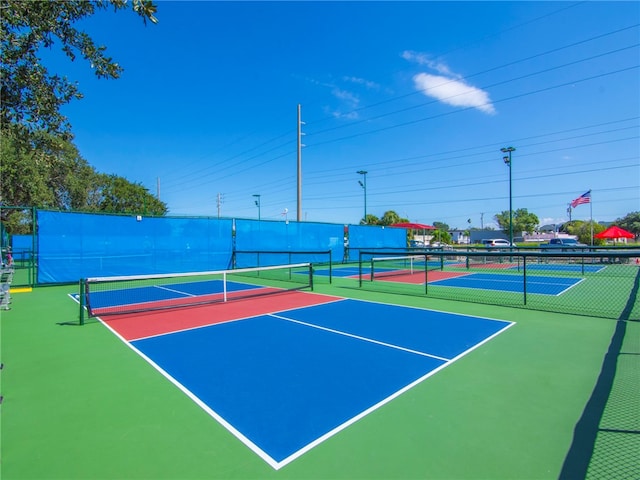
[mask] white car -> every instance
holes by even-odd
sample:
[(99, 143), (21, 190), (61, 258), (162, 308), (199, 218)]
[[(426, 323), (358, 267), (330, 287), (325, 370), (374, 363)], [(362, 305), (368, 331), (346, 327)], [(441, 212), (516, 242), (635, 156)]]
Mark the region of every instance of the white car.
[(508, 248), (512, 246), (508, 240), (502, 239), (483, 239), (481, 242), (485, 247), (490, 248)]

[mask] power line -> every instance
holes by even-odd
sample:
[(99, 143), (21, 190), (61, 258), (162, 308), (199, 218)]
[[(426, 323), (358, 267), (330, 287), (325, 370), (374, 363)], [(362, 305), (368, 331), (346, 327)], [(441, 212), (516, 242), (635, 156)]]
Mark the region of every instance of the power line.
[[(219, 173), (218, 169), (204, 175), (200, 174), (204, 172), (220, 168), (218, 167), (259, 148), (291, 134), (287, 132), (266, 141), (256, 146), (227, 158), (214, 164), (178, 177), (173, 175), (168, 186), (169, 190), (190, 183), (187, 181), (174, 183), (174, 181), (188, 178), (194, 175), (198, 175), (198, 180)], [(622, 32), (630, 29), (637, 28), (640, 24), (635, 24), (606, 33), (533, 55), (467, 76), (466, 79), (510, 66), (589, 42)], [(420, 119), (370, 131), (313, 144), (311, 146), (315, 147), (330, 143), (400, 127), (454, 113), (467, 110), (475, 107), (468, 107), (454, 112)], [(363, 120), (311, 133), (309, 135), (316, 135), (330, 131), (347, 128), (357, 124), (404, 112), (403, 111), (438, 102), (432, 101), (407, 108), (390, 112)], [(529, 74), (483, 87), (488, 88), (525, 78), (529, 76), (547, 72), (556, 68), (560, 68), (580, 62), (618, 52), (622, 50), (637, 47), (637, 44), (602, 54)], [(242, 160), (242, 164), (289, 144), (285, 143), (272, 148), (266, 151)], [(546, 90), (540, 90), (492, 102), (497, 103), (527, 95), (541, 92)], [(385, 101), (352, 110), (352, 112), (360, 111), (389, 101)], [(422, 93), (418, 91), (396, 97), (398, 99)], [(242, 139), (247, 138), (250, 134), (226, 145), (228, 146), (237, 143)], [(591, 78), (569, 82), (576, 83), (599, 77), (589, 77)], [(233, 169), (235, 165), (229, 165), (222, 170)], [(548, 88), (558, 88), (568, 84), (562, 84), (558, 86)], [(306, 122), (310, 125), (319, 122)], [(545, 15), (538, 18), (543, 18), (549, 15)], [(610, 73), (618, 73), (618, 71)]]

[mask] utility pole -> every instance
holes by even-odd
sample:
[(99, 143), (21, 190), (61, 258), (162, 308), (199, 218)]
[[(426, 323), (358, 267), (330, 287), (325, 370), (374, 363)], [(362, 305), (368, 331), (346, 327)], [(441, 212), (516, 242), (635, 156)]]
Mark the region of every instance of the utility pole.
[(363, 220), (364, 224), (367, 224), (367, 183), (366, 176), (368, 172), (364, 170), (360, 170), (356, 172), (356, 173), (363, 176), (364, 182), (363, 184), (363, 182), (359, 180), (358, 182), (363, 189), (364, 191), (364, 215)]
[(254, 202), (255, 204), (258, 208), (258, 221), (262, 220), (261, 219), (261, 195), (259, 194), (253, 194), (254, 199), (255, 198)]
[(297, 220), (299, 223), (302, 219), (302, 167), (301, 150), (304, 145), (302, 144), (301, 139), (304, 134), (301, 130), (301, 126), (305, 123), (301, 121), (301, 106), (302, 105), (298, 104), (297, 109)]
[(221, 206), (223, 202), (222, 194), (218, 192), (217, 197), (217, 217), (220, 218), (221, 208)]

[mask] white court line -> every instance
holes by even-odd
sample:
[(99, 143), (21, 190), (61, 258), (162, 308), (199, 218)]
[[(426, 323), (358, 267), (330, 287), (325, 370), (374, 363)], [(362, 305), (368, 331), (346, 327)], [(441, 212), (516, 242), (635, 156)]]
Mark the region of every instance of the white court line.
[(372, 339), (325, 327), (274, 314), (270, 314), (269, 316), (291, 322), (322, 330), (341, 335), (372, 343), (395, 349), (427, 357), (436, 359), (447, 362), (452, 359), (442, 357), (410, 349), (396, 345), (383, 342)]
[[(182, 295), (189, 297), (194, 297), (199, 296), (195, 294), (191, 294), (183, 291), (170, 288), (160, 285), (155, 285), (152, 287)], [(171, 299), (166, 299), (169, 300)]]
[[(482, 345), (486, 343), (515, 324), (516, 323), (503, 320), (496, 320), (508, 324), (489, 337), (451, 359), (447, 359), (415, 351), (338, 331), (332, 332), (406, 351), (444, 361), (442, 365), (428, 372), (424, 375), (353, 417), (304, 446), (281, 461), (277, 461), (237, 429), (221, 415), (206, 404), (197, 396), (135, 346), (131, 343), (141, 339), (127, 340), (99, 316), (95, 318), (133, 351), (135, 352), (181, 391), (197, 405), (248, 448), (275, 470), (279, 470), (323, 442), (404, 393)], [(442, 311), (417, 307), (401, 306), (405, 308), (438, 312), (459, 316), (470, 317), (485, 320), (495, 320), (489, 318)], [(277, 316), (273, 314), (264, 314), (271, 316), (325, 330), (333, 331), (327, 328)], [(385, 305), (395, 305), (382, 302), (377, 302), (362, 300), (355, 300), (360, 302), (373, 303), (381, 303)], [(347, 299), (335, 299), (336, 303)], [(294, 307), (289, 310), (295, 310), (302, 307)], [(248, 319), (256, 317), (245, 317)], [(206, 326), (196, 327), (201, 328)]]
[(507, 325), (487, 338), (465, 351), (461, 353), (454, 358), (449, 360), (397, 391), (338, 426), (311, 442), (281, 461), (276, 463), (275, 469), (278, 470), (326, 440), (340, 432), (364, 417), (393, 400), (435, 374), (497, 336), (516, 324), (513, 322), (507, 322)]
[[(131, 338), (129, 341), (135, 341), (164, 336), (171, 335), (188, 331), (213, 327), (239, 321), (252, 319), (263, 316), (272, 316), (272, 313), (266, 313), (262, 314), (253, 314), (246, 316), (210, 323), (188, 327), (150, 335), (142, 337)], [(283, 310), (279, 310), (279, 312), (283, 312), (316, 306), (319, 305), (324, 305), (345, 300), (341, 298), (335, 298), (326, 302), (302, 307), (298, 306), (293, 307)], [(331, 298), (333, 296), (318, 294), (313, 294), (316, 295), (327, 296)], [(214, 303), (202, 305), (205, 307), (208, 305), (215, 305)], [(176, 310), (180, 311), (180, 306)]]
[(163, 376), (173, 384), (189, 398), (213, 418), (222, 426), (274, 469), (279, 469), (281, 465), (238, 430), (222, 416), (212, 409), (204, 402), (170, 374), (130, 342), (133, 341), (128, 341), (109, 325), (99, 317), (96, 317), (99, 321), (130, 348), (139, 355)]

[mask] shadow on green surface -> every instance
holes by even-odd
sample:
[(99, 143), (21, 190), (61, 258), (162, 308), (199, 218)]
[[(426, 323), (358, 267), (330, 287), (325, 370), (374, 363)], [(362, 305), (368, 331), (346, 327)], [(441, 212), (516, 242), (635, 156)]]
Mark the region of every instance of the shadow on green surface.
[[(613, 429), (601, 428), (602, 419), (607, 405), (612, 403), (612, 391), (616, 378), (620, 356), (629, 353), (622, 351), (624, 342), (628, 327), (628, 322), (638, 322), (639, 320), (629, 318), (638, 298), (638, 294), (640, 287), (640, 269), (636, 275), (634, 285), (625, 308), (617, 322), (608, 350), (604, 358), (601, 371), (591, 396), (574, 430), (574, 437), (570, 448), (565, 458), (559, 479), (564, 480), (586, 479), (593, 458), (596, 457), (596, 444), (599, 433), (605, 432), (629, 435), (639, 435), (640, 431), (632, 429)], [(636, 478), (640, 478), (640, 467), (636, 458), (632, 456), (626, 460), (619, 452), (619, 461), (629, 461), (629, 469), (636, 470)], [(629, 443), (633, 443), (633, 439), (629, 438)]]

